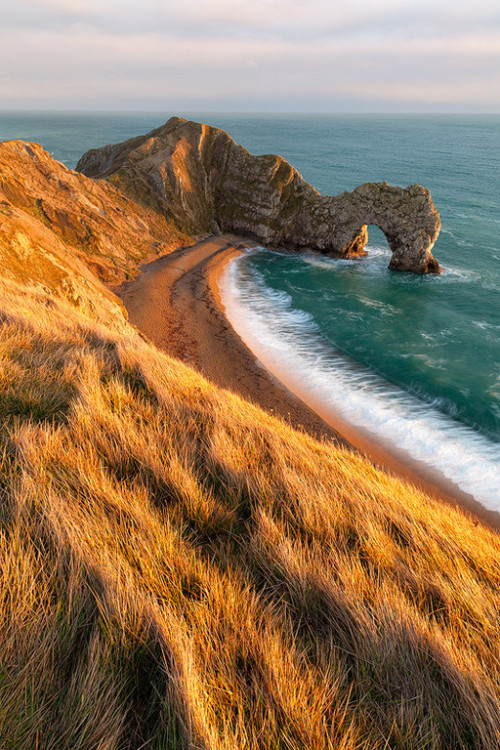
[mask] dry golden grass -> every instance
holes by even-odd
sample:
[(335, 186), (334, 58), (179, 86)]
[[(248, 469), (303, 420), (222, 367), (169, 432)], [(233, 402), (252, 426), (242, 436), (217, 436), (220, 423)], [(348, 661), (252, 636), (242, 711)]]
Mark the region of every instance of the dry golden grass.
[(0, 492), (0, 747), (27, 750), (207, 749), (340, 750), (399, 748), (496, 748), (500, 746), (499, 580), (500, 546), (497, 536), (453, 510), (378, 471), (357, 455), (309, 438), (240, 399), (214, 387), (191, 370), (153, 349), (130, 331), (129, 336), (101, 327), (62, 301), (6, 283), (0, 297), (0, 414), (2, 418)]

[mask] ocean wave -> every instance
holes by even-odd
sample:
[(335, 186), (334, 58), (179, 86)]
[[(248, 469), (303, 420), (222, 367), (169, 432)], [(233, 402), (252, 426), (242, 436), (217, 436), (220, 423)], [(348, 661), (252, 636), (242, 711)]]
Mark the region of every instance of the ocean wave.
[[(293, 308), (289, 295), (269, 289), (263, 279), (249, 270), (245, 255), (230, 263), (223, 280), (221, 290), (229, 319), (241, 337), (272, 372), (285, 373), (285, 384), (303, 394), (310, 403), (319, 402), (352, 424), (393, 445), (394, 449), (406, 451), (410, 456), (438, 470), (488, 508), (500, 511), (497, 486), (500, 473), (500, 444), (443, 413), (443, 405), (436, 400), (432, 403), (427, 403), (389, 383), (379, 376), (341, 353), (321, 337), (310, 314)], [(446, 411), (453, 412), (452, 405), (446, 404)]]
[(446, 265), (440, 275), (434, 278), (442, 283), (453, 282), (463, 282), (467, 283), (474, 282), (481, 282), (481, 274), (475, 271), (454, 266)]
[(500, 325), (493, 324), (489, 322), (485, 321), (481, 321), (473, 320), (472, 323), (474, 325), (482, 330), (487, 331), (499, 331), (500, 329)]
[[(334, 273), (342, 272), (371, 275), (392, 274), (388, 267), (393, 252), (387, 247), (367, 244), (367, 255), (349, 259), (330, 257), (311, 250), (299, 252), (295, 251), (269, 250), (259, 245), (250, 251), (251, 254), (264, 252), (279, 257), (295, 258), (301, 261), (300, 265), (287, 269), (287, 273), (299, 275), (303, 274), (304, 266)], [(430, 274), (423, 276), (417, 276), (409, 274), (401, 274), (399, 280), (401, 284), (410, 285), (420, 282), (431, 283), (459, 283), (482, 282), (482, 275), (476, 271), (446, 264), (440, 275)]]
[(385, 316), (396, 314), (399, 312), (397, 308), (385, 301), (382, 301), (366, 297), (362, 295), (358, 295), (358, 300), (366, 307), (380, 311), (381, 314)]

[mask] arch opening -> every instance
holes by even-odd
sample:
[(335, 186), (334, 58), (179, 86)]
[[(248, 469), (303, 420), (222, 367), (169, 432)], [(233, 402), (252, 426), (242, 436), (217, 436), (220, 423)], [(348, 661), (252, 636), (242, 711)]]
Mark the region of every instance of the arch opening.
[(380, 248), (389, 252), (391, 251), (387, 238), (385, 234), (378, 225), (374, 224), (367, 224), (367, 243), (366, 248), (369, 252), (371, 248)]

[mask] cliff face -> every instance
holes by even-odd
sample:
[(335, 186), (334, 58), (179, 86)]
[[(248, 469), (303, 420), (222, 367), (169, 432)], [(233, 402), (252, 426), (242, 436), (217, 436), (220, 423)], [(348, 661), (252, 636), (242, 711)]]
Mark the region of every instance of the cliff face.
[(146, 258), (165, 253), (174, 247), (187, 243), (191, 239), (178, 230), (162, 216), (125, 196), (107, 182), (97, 182), (69, 169), (55, 160), (37, 144), (20, 141), (0, 142), (0, 198), (3, 216), (2, 230), (6, 233), (8, 216), (12, 227), (13, 211), (20, 221), (28, 221), (35, 227), (38, 234), (49, 231), (56, 246), (71, 246), (71, 258), (77, 257), (100, 278), (108, 281), (119, 280), (136, 271), (138, 264)]
[(174, 247), (191, 242), (191, 238), (177, 231), (167, 219), (135, 202), (105, 182), (97, 182), (68, 169), (56, 161), (38, 145), (19, 141), (0, 143), (0, 261), (2, 278), (55, 297), (65, 298), (73, 306), (107, 324), (116, 324), (120, 327), (124, 322), (118, 299), (99, 281), (119, 281), (136, 272), (139, 264), (146, 258), (168, 253)]
[(351, 257), (363, 254), (367, 239), (367, 224), (375, 224), (384, 232), (393, 253), (389, 268), (420, 273), (439, 272), (440, 268), (431, 251), (439, 233), (441, 221), (428, 190), (419, 185), (402, 188), (383, 183), (368, 183), (337, 196), (322, 196), (283, 158), (275, 155), (255, 156), (237, 144), (223, 130), (173, 117), (163, 126), (146, 135), (115, 145), (89, 151), (80, 160), (76, 169), (89, 177), (103, 177), (143, 204), (160, 211), (181, 230), (196, 236), (204, 236), (219, 229), (254, 237), (265, 244), (286, 249), (312, 249), (332, 256)]

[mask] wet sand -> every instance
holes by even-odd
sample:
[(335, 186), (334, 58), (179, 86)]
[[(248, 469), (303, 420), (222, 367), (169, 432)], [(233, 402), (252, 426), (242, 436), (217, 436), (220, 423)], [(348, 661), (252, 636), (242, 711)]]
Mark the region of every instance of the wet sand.
[(454, 505), (458, 505), (495, 528), (500, 528), (500, 514), (487, 510), (440, 473), (406, 455), (396, 454), (331, 412), (325, 413), (319, 403), (305, 404), (303, 394), (293, 393), (284, 384), (286, 373), (272, 373), (262, 365), (233, 329), (226, 317), (219, 290), (220, 278), (229, 261), (250, 246), (243, 239), (230, 235), (222, 235), (179, 249), (168, 255), (142, 266), (140, 275), (112, 289), (121, 298), (128, 312), (130, 321), (156, 346), (196, 369), (213, 382), (259, 404), (262, 408), (319, 439), (328, 439), (342, 445), (347, 445), (363, 452), (376, 464), (393, 474), (405, 478), (428, 493)]

